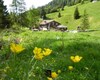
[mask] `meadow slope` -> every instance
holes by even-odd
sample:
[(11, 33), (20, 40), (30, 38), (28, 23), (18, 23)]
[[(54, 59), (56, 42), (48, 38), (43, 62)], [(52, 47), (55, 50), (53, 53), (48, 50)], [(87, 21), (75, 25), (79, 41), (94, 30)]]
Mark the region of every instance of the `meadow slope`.
[(60, 11), (62, 16), (61, 18), (58, 18), (58, 12), (53, 13), (49, 14), (47, 14), (47, 17), (57, 21), (64, 25), (68, 26), (69, 31), (70, 29), (74, 29), (74, 31), (77, 27), (77, 26), (81, 24), (81, 18), (77, 20), (76, 21), (73, 17), (75, 8), (76, 8), (77, 5), (79, 10), (80, 16), (82, 16), (85, 9), (86, 9), (86, 10), (88, 14), (90, 25), (90, 29), (100, 29), (100, 9), (99, 11), (100, 7), (100, 2), (98, 1), (99, 2), (92, 3), (78, 4), (70, 7), (66, 6), (64, 9), (64, 11)]

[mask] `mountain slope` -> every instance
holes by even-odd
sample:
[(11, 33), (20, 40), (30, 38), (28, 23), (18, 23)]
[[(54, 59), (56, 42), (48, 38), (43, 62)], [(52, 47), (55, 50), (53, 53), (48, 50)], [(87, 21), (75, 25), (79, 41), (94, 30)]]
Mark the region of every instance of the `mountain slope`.
[(76, 29), (79, 24), (80, 26), (81, 22), (81, 18), (77, 20), (74, 20), (73, 16), (74, 14), (75, 7), (78, 6), (79, 12), (81, 16), (82, 16), (85, 9), (86, 9), (87, 13), (88, 13), (90, 25), (90, 29), (100, 29), (100, 2), (99, 1), (94, 3), (89, 2), (91, 3), (81, 4), (83, 5), (79, 4), (69, 7), (67, 5), (64, 10), (65, 11), (60, 11), (62, 16), (61, 18), (58, 18), (58, 12), (52, 13), (47, 15), (47, 17), (48, 17), (57, 21), (64, 25), (68, 26), (68, 29)]

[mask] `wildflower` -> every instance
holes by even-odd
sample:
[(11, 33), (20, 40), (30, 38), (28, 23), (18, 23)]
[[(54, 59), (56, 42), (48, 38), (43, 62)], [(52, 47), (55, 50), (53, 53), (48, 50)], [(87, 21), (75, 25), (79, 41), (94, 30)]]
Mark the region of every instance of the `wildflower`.
[(52, 78), (48, 77), (46, 78), (49, 80), (54, 80)]
[(46, 56), (50, 55), (52, 51), (52, 50), (44, 48), (45, 51), (43, 51), (43, 55)]
[(22, 52), (25, 48), (24, 48), (20, 45), (19, 44), (11, 43), (10, 48), (13, 53), (18, 53)]
[(42, 60), (43, 56), (44, 57), (42, 53), (41, 54), (42, 50), (43, 49), (35, 47), (34, 51), (33, 49), (34, 57), (34, 58), (38, 60)]
[(68, 66), (68, 70), (73, 70), (73, 66)]
[(61, 73), (61, 70), (58, 70), (58, 73)]
[(55, 72), (52, 72), (51, 75), (52, 78), (55, 78), (59, 75)]
[(33, 51), (34, 54), (38, 54), (41, 53), (42, 49), (40, 48), (35, 47), (35, 49)]
[(70, 59), (74, 62), (79, 62), (82, 58), (82, 57), (77, 55), (75, 56), (71, 56)]
[(33, 49), (34, 57), (35, 59), (42, 60), (43, 57), (46, 56), (50, 55), (52, 51), (52, 50), (44, 48), (45, 51), (44, 51), (40, 48), (35, 47), (34, 51)]
[(38, 60), (42, 60), (43, 56), (44, 57), (42, 53), (38, 53), (40, 54), (36, 54), (35, 53), (34, 58)]

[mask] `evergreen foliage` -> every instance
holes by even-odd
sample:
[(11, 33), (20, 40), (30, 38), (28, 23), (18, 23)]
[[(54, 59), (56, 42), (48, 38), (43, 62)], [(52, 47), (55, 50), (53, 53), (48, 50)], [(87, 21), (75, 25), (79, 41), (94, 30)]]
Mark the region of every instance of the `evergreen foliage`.
[(24, 25), (25, 27), (24, 23), (25, 25), (27, 21), (26, 16), (27, 16), (25, 12), (26, 8), (25, 9), (25, 4), (24, 0), (13, 0), (11, 6), (12, 10), (11, 11), (11, 16), (10, 14), (12, 21), (12, 23), (15, 24), (16, 23), (22, 26)]
[(58, 18), (60, 18), (61, 17), (61, 13), (59, 12), (58, 14)]
[(58, 7), (53, 7), (55, 8), (50, 9), (49, 13), (51, 13), (58, 12), (57, 8), (58, 10)]
[(84, 10), (84, 14), (82, 20), (81, 26), (81, 30), (84, 31), (87, 29), (89, 29), (90, 26), (89, 25), (88, 15), (86, 11), (87, 10)]
[(78, 12), (78, 7), (76, 7), (75, 10), (74, 15), (74, 19), (79, 19), (80, 17), (79, 10)]
[[(67, 4), (67, 6), (71, 6), (79, 3), (83, 3), (84, 0), (52, 0), (51, 2), (44, 6), (44, 9), (48, 10), (46, 12), (48, 13), (57, 12), (57, 9), (61, 8), (61, 10), (64, 10), (64, 8)], [(84, 1), (88, 1), (90, 0), (86, 0)], [(41, 8), (41, 7), (40, 6), (40, 8)]]
[(27, 16), (27, 12), (23, 12), (25, 13), (20, 13), (18, 16), (18, 24), (24, 27), (29, 25), (29, 22)]
[(20, 13), (21, 13), (25, 12), (25, 8), (26, 10), (25, 5), (26, 5), (24, 0), (13, 0), (11, 5), (12, 11), (10, 12), (16, 13), (18, 15)]
[(0, 0), (0, 28), (8, 28), (10, 25), (9, 14), (5, 5), (4, 6), (4, 1), (2, 0)]
[(40, 12), (40, 16), (42, 19), (46, 19), (47, 17), (46, 16), (46, 12), (44, 8), (42, 7)]

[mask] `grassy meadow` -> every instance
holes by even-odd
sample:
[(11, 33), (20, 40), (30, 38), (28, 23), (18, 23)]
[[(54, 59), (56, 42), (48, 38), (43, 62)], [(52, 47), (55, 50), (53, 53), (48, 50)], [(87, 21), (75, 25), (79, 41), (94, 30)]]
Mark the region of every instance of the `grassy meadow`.
[(32, 31), (26, 28), (19, 30), (8, 29), (0, 30), (0, 80), (100, 80), (100, 9), (100, 2), (95, 2), (95, 3), (77, 4), (81, 16), (83, 15), (84, 9), (86, 9), (89, 17), (90, 27), (89, 31), (85, 32), (73, 32), (69, 30), (76, 30), (77, 26), (81, 24), (81, 18), (77, 20), (73, 20), (73, 16), (76, 5), (70, 7), (66, 6), (64, 10), (65, 11), (61, 11), (62, 18), (57, 18), (58, 12), (49, 14), (46, 17), (51, 18), (59, 22), (63, 25), (69, 26), (68, 27), (69, 32), (53, 31), (54, 30), (48, 31)]
[[(100, 30), (92, 30), (89, 32), (78, 32), (80, 33), (65, 32), (55, 31), (57, 32), (51, 31), (46, 31), (34, 32), (29, 30), (25, 30), (24, 28), (24, 30), (16, 32), (13, 32), (13, 30), (4, 30), (4, 31), (0, 33), (2, 35), (1, 40), (3, 45), (0, 51), (0, 80), (96, 80), (100, 80), (100, 38)], [(52, 50), (51, 54), (42, 58), (41, 60), (36, 59), (32, 56), (36, 55), (32, 52), (35, 48), (36, 47), (43, 49), (46, 48)], [(22, 40), (18, 42), (26, 49), (24, 50), (18, 54), (13, 53), (11, 49), (9, 48), (11, 47), (10, 44), (15, 41), (16, 38), (18, 38)], [(82, 59), (77, 62), (73, 62), (70, 58), (71, 56), (75, 56), (77, 55), (82, 57)], [(55, 72), (54, 77), (51, 79), (51, 73), (54, 72)]]
[[(82, 19), (81, 19), (83, 15), (85, 9), (86, 9), (88, 16), (90, 25), (90, 29), (100, 29), (100, 9), (99, 11), (100, 7), (99, 4), (100, 6), (100, 2), (97, 2), (93, 3), (89, 2), (89, 3), (82, 4), (78, 4), (70, 7), (66, 6), (64, 9), (64, 11), (61, 11), (60, 9), (61, 16), (63, 17), (58, 18), (58, 12), (52, 13), (47, 15), (47, 17), (48, 17), (55, 20), (68, 27), (69, 30), (75, 29), (73, 30), (77, 29), (77, 25), (78, 27), (81, 23)], [(79, 13), (81, 17), (80, 19), (75, 20), (74, 17), (74, 12), (77, 5), (79, 12)]]

